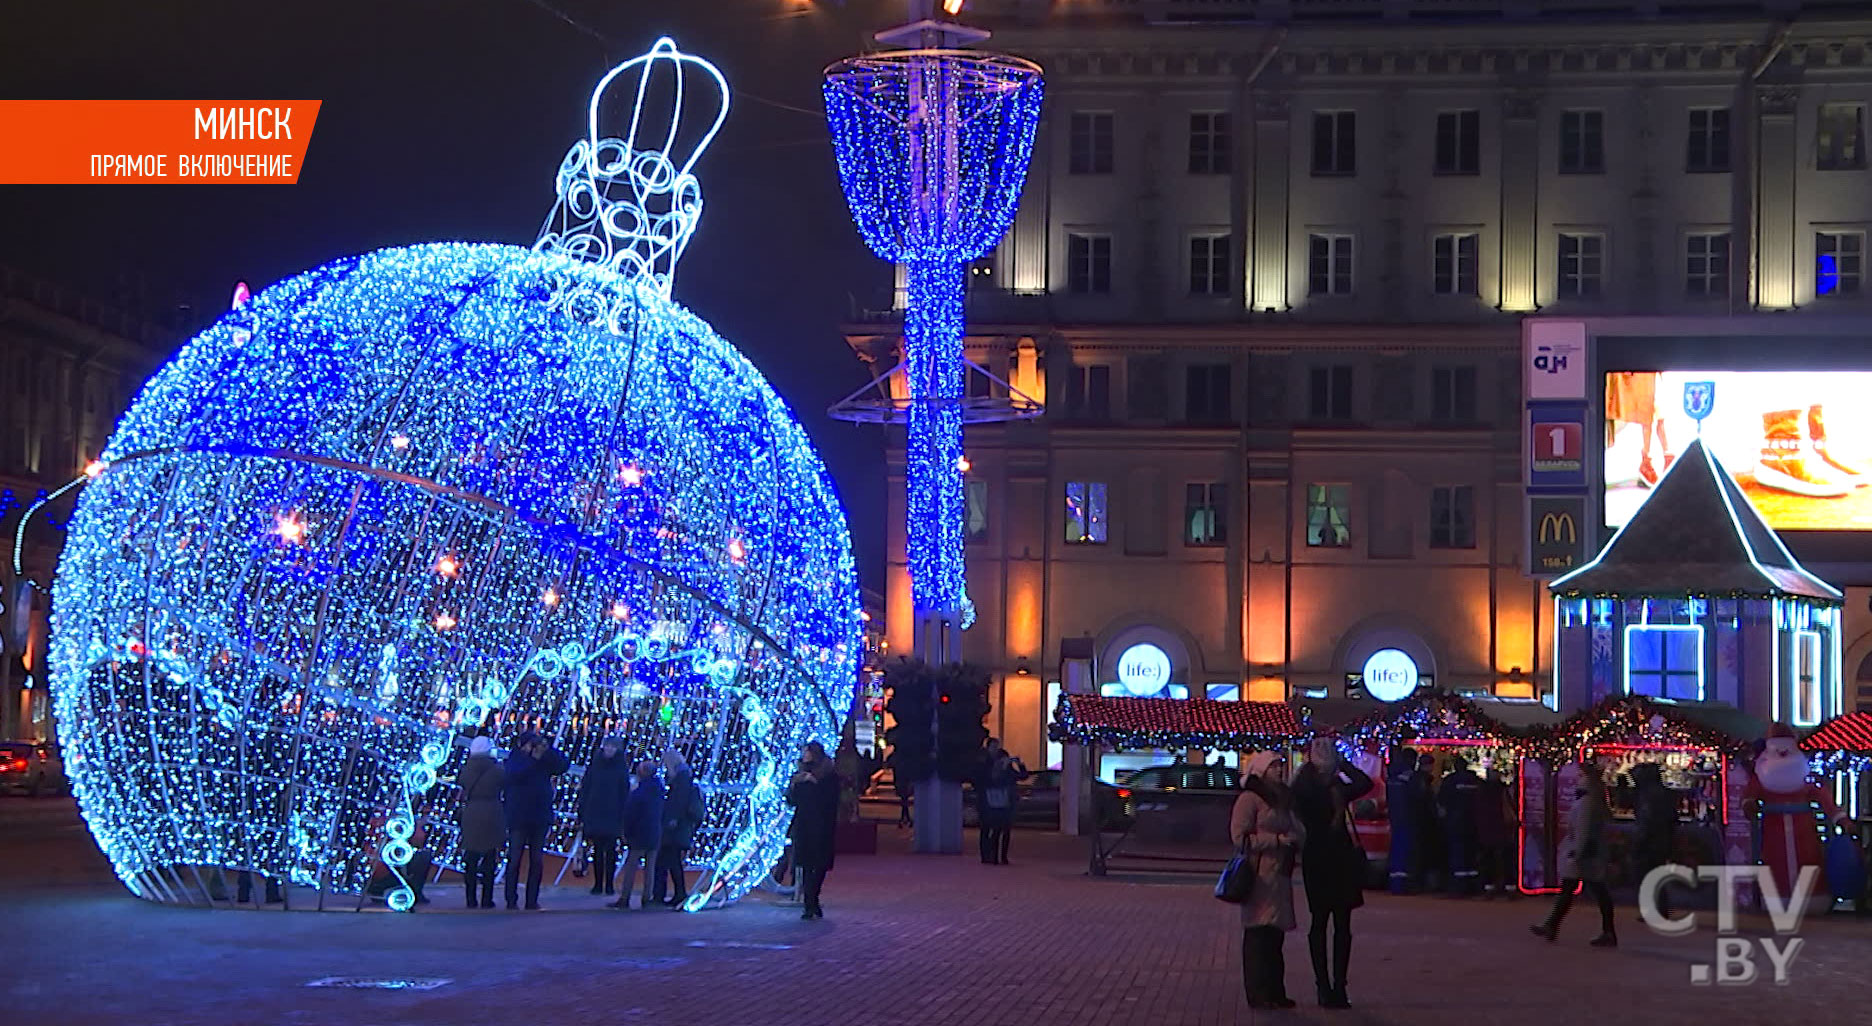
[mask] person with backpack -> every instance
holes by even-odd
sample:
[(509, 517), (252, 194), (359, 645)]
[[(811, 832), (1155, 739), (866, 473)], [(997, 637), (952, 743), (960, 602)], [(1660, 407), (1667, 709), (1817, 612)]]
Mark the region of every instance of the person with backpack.
[(989, 738), (984, 770), (975, 783), (979, 807), (981, 861), (985, 864), (1007, 864), (1018, 794), (1018, 783), (1031, 775), (1023, 762), (1006, 751), (996, 738)]

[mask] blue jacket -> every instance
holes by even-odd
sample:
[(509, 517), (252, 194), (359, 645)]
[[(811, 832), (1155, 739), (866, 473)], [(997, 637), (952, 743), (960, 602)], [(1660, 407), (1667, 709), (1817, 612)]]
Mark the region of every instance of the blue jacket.
[(552, 825), (554, 778), (569, 769), (569, 760), (555, 749), (550, 749), (538, 760), (523, 752), (515, 751), (504, 762), (503, 807), (507, 829), (511, 832), (518, 830), (544, 830)]
[(625, 845), (631, 849), (653, 849), (660, 845), (665, 787), (657, 776), (646, 779), (640, 779), (625, 801), (623, 821)]

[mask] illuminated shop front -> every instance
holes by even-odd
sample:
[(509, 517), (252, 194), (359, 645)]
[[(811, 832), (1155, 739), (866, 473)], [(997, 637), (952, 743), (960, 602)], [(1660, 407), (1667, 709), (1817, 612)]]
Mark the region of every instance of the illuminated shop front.
[[(1240, 681), (1207, 680), (1200, 671), (1201, 659), (1192, 655), (1192, 646), (1179, 632), (1151, 624), (1139, 624), (1112, 632), (1095, 650), (1096, 656), (1087, 668), (1088, 680), (1071, 689), (1056, 681), (1046, 688), (1046, 710), (1058, 710), (1062, 692), (1072, 691), (1107, 698), (1157, 699), (1180, 702), (1192, 700), (1232, 702), (1242, 698)], [(1103, 748), (1094, 773), (1108, 784), (1139, 768), (1181, 761), (1191, 756), (1216, 759), (1229, 766), (1236, 766), (1237, 750), (1173, 747), (1139, 747), (1134, 743), (1122, 748)], [(1047, 768), (1061, 768), (1066, 752), (1059, 740), (1049, 737), (1046, 743)]]

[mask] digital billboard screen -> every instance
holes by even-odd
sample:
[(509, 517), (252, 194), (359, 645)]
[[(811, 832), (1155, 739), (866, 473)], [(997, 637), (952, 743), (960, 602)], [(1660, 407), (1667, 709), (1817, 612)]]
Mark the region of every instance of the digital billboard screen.
[(1872, 371), (1616, 371), (1605, 376), (1603, 464), (1606, 523), (1621, 527), (1644, 502), (1674, 459), (1700, 432), (1709, 451), (1734, 478), (1769, 525), (1776, 530), (1872, 531), (1872, 396)]

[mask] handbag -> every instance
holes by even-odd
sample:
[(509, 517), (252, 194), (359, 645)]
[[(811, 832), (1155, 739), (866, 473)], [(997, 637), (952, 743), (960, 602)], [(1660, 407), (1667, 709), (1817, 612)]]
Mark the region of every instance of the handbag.
[(1214, 895), (1218, 900), (1233, 904), (1244, 904), (1252, 893), (1257, 873), (1256, 860), (1241, 846), (1239, 846), (1221, 873), (1215, 886)]

